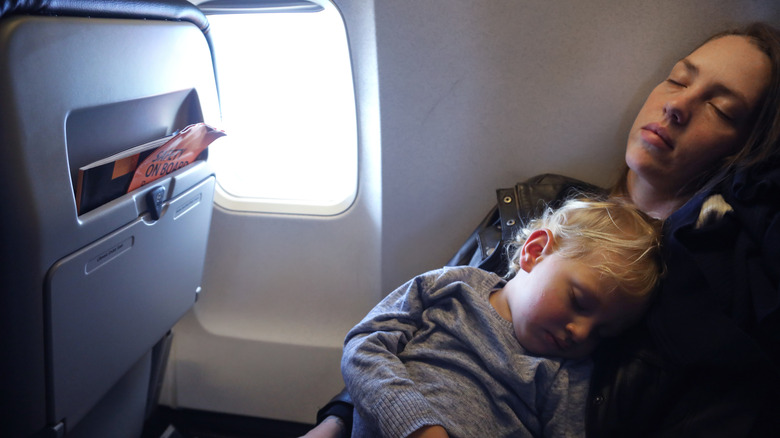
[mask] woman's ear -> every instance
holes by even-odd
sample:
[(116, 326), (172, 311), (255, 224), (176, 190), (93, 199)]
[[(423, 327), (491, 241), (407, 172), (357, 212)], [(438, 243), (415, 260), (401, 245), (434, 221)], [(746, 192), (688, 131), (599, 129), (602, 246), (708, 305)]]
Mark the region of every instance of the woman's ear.
[(534, 266), (542, 260), (543, 256), (551, 253), (553, 236), (549, 229), (543, 228), (534, 231), (531, 233), (521, 248), (520, 261), (520, 265), (521, 269), (530, 273)]

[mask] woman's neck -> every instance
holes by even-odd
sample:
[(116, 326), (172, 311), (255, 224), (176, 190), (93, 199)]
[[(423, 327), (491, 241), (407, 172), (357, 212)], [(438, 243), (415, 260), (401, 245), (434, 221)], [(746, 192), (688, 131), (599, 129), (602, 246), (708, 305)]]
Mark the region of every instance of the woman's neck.
[(626, 188), (633, 203), (640, 209), (652, 217), (660, 219), (666, 219), (686, 202), (687, 197), (676, 194), (662, 192), (638, 177), (634, 172), (628, 172), (626, 183)]

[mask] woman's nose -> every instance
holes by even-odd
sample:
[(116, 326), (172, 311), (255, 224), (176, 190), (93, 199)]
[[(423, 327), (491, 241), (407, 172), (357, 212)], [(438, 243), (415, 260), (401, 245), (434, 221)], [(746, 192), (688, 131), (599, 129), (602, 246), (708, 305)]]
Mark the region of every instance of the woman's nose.
[(684, 125), (689, 121), (690, 111), (688, 107), (688, 103), (684, 97), (679, 97), (672, 100), (671, 99), (664, 104), (663, 108), (664, 116), (672, 123), (680, 125)]

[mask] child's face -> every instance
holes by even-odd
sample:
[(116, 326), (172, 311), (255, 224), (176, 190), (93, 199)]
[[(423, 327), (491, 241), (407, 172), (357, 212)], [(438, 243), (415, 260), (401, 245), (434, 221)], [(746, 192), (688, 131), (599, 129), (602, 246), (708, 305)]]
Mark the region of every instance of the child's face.
[(612, 292), (615, 284), (602, 278), (601, 272), (579, 260), (566, 259), (553, 252), (545, 245), (521, 262), (522, 271), (505, 285), (504, 291), (510, 311), (516, 337), (522, 346), (534, 355), (568, 358), (578, 358), (586, 356), (594, 350), (601, 338), (617, 335), (625, 328), (639, 319), (645, 307), (644, 300), (633, 300), (616, 291)]

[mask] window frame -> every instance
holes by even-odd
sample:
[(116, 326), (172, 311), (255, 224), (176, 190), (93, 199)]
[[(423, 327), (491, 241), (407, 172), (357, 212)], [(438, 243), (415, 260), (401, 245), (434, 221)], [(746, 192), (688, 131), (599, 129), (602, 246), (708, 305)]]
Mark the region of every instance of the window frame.
[[(220, 182), (218, 168), (214, 200), (216, 205), (231, 211), (254, 213), (272, 213), (302, 215), (331, 216), (346, 212), (356, 201), (359, 189), (359, 149), (357, 99), (355, 88), (355, 72), (352, 63), (348, 36), (343, 16), (335, 4), (327, 0), (307, 1), (264, 0), (239, 2), (215, 0), (204, 2), (199, 6), (208, 17), (219, 15), (298, 13), (319, 13), (328, 9), (332, 9), (329, 13), (337, 15), (341, 21), (340, 25), (344, 31), (343, 37), (346, 50), (346, 57), (350, 73), (349, 82), (351, 115), (347, 121), (349, 133), (345, 129), (344, 133), (349, 142), (352, 152), (345, 153), (345, 159), (351, 160), (345, 166), (354, 182), (349, 184), (348, 189), (340, 191), (338, 196), (328, 199), (321, 198), (317, 199), (268, 197), (260, 197), (244, 196), (231, 193), (231, 187), (225, 188)], [(220, 71), (217, 51), (215, 71)], [(230, 147), (229, 136), (221, 147)], [(217, 77), (217, 87), (221, 88)], [(347, 188), (347, 184), (342, 184), (342, 188)]]

